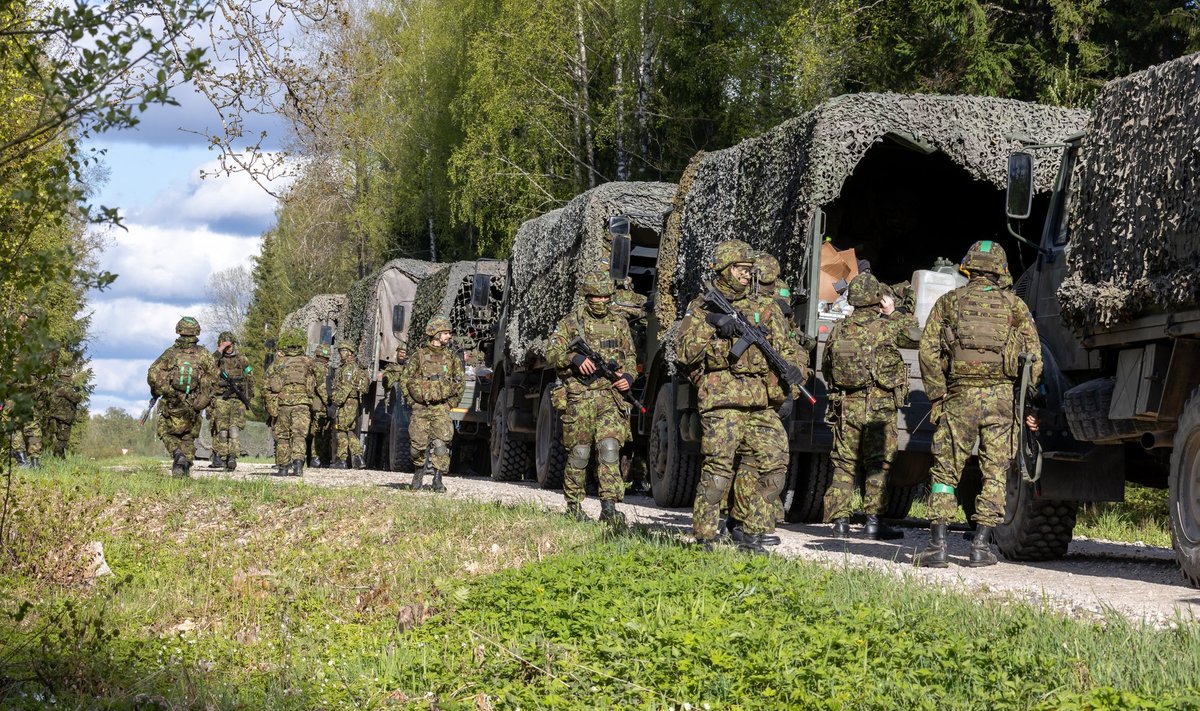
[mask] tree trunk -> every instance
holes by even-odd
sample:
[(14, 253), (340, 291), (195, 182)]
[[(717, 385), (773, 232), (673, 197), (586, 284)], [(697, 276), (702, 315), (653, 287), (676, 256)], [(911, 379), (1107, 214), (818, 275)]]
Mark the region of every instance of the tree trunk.
[(590, 115), (588, 58), (582, 0), (575, 1), (577, 54), (577, 69), (576, 73), (578, 105), (577, 112), (578, 119), (576, 125), (582, 129), (582, 141), (583, 155), (587, 171), (587, 188), (596, 187), (594, 132)]
[(641, 54), (637, 74), (637, 89), (635, 115), (637, 124), (639, 156), (643, 166), (651, 165), (650, 152), (649, 102), (653, 86), (653, 49), (650, 29), (648, 25), (649, 19), (654, 16), (653, 0), (646, 0), (641, 4), (639, 21), (641, 44)]
[(616, 169), (618, 181), (626, 181), (630, 180), (626, 142), (625, 111), (625, 90), (623, 82), (623, 70), (624, 52), (618, 52), (614, 64), (614, 79), (616, 99), (617, 130), (615, 138), (616, 144)]

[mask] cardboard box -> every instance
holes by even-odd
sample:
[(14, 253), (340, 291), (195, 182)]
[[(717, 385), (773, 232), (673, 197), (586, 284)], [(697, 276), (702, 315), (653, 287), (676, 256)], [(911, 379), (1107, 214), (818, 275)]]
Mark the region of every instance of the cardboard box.
[(819, 300), (826, 302), (836, 301), (839, 295), (835, 288), (836, 283), (843, 280), (848, 284), (858, 273), (857, 265), (858, 261), (854, 248), (839, 251), (831, 244), (825, 241), (822, 245), (820, 256), (820, 277)]

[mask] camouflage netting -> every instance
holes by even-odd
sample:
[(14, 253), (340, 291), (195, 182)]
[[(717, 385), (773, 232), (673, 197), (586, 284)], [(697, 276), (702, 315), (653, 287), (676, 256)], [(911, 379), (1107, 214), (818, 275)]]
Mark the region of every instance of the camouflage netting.
[[(889, 136), (934, 147), (977, 179), (1005, 186), (1008, 154), (1019, 147), (1018, 137), (1042, 142), (1057, 141), (1082, 130), (1087, 113), (1004, 99), (960, 96), (856, 94), (834, 98), (808, 113), (728, 149), (696, 156), (682, 178), (675, 210), (660, 248), (657, 314), (661, 324), (672, 324), (708, 275), (707, 266), (716, 243), (738, 237), (779, 257), (785, 282), (795, 283), (807, 252), (806, 228), (814, 206), (825, 206), (838, 197), (846, 181), (871, 147)], [(1057, 169), (1053, 151), (1040, 151), (1035, 179), (1039, 192), (1051, 189)]]
[(370, 275), (354, 283), (347, 294), (346, 312), (340, 324), (342, 332), (342, 340), (358, 344), (356, 358), (364, 367), (373, 367), (369, 355), (375, 352), (375, 337), (379, 330), (375, 321), (378, 310), (377, 305), (377, 289), (380, 278), (388, 270), (397, 269), (418, 283), (435, 273), (441, 265), (414, 259), (397, 259), (388, 262)]
[(315, 296), (303, 306), (287, 315), (282, 324), (282, 330), (299, 329), (306, 332), (311, 324), (329, 321), (341, 321), (342, 315), (346, 302), (346, 296), (339, 294), (325, 294)]
[(1064, 320), (1077, 327), (1109, 326), (1142, 312), (1195, 305), (1200, 297), (1200, 56), (1195, 54), (1110, 82), (1098, 96), (1076, 168), (1071, 206), (1068, 275), (1058, 292)]
[[(495, 260), (481, 261), (462, 261), (447, 265), (420, 283), (414, 303), (409, 333), (423, 334), (425, 326), (432, 317), (441, 316), (449, 318), (453, 327), (453, 337), (460, 346), (468, 350), (474, 349), (478, 344), (469, 334), (469, 326), (486, 329), (492, 326), (499, 314), (508, 262)], [(477, 272), (489, 275), (491, 283), (488, 308), (476, 311), (471, 310), (471, 299), (474, 276)]]
[(511, 258), (513, 278), (507, 336), (509, 357), (519, 362), (542, 353), (545, 341), (560, 320), (575, 308), (582, 305), (582, 298), (576, 294), (576, 285), (580, 276), (588, 270), (601, 270), (611, 238), (607, 230), (608, 217), (622, 214), (634, 214), (639, 225), (662, 233), (664, 215), (670, 207), (676, 188), (673, 184), (652, 182), (610, 182), (577, 196), (564, 207), (524, 223), (515, 236)]

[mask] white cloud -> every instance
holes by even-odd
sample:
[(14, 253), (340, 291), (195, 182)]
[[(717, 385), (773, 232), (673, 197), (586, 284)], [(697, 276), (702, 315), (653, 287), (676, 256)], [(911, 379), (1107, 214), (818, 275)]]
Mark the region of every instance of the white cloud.
[[(153, 359), (175, 340), (174, 326), (182, 315), (198, 316), (203, 304), (184, 306), (144, 301), (136, 298), (116, 298), (102, 301), (93, 301), (92, 330), (93, 340), (90, 350), (94, 354), (93, 365), (128, 358)], [(109, 372), (117, 372), (116, 366), (109, 366)]]
[(203, 300), (210, 275), (214, 272), (239, 265), (251, 266), (250, 259), (260, 251), (261, 237), (242, 237), (210, 231), (207, 227), (185, 228), (168, 228), (130, 223), (127, 231), (116, 231), (112, 236), (116, 242), (105, 249), (100, 259), (101, 267), (119, 275), (108, 293), (116, 297), (135, 295), (178, 302)]
[(153, 361), (149, 359), (133, 359), (93, 358), (89, 363), (94, 372), (94, 382), (97, 391), (130, 393), (146, 388), (146, 372)]
[[(175, 183), (169, 185), (157, 194), (148, 206), (131, 213), (131, 219), (142, 224), (164, 226), (185, 226), (208, 225), (217, 230), (245, 235), (259, 234), (273, 222), (277, 201), (246, 172), (238, 172), (228, 175), (220, 175), (220, 160), (210, 160), (192, 169), (185, 184)], [(292, 178), (282, 178), (268, 183), (267, 187), (277, 192), (290, 184)], [(274, 157), (268, 153), (268, 161)]]
[(136, 400), (121, 396), (97, 392), (92, 394), (89, 400), (88, 409), (89, 414), (93, 416), (103, 414), (112, 406), (122, 410), (135, 417), (139, 417), (147, 404), (148, 400)]

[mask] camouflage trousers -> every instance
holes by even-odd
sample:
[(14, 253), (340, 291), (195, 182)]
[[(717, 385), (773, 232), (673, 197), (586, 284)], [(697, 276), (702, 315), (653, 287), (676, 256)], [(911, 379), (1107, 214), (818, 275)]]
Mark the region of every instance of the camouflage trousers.
[(238, 457), (241, 453), (240, 438), (240, 432), (245, 426), (245, 417), (246, 409), (243, 403), (236, 398), (230, 399), (219, 398), (214, 400), (208, 411), (213, 423), (213, 435), (212, 444), (214, 452), (224, 459), (231, 454)]
[(46, 419), (43, 437), (49, 444), (53, 455), (60, 458), (64, 457), (68, 448), (73, 424), (73, 420), (62, 420), (52, 417)]
[(625, 483), (620, 468), (619, 454), (613, 453), (616, 457), (613, 461), (605, 461), (609, 456), (600, 451), (598, 445), (605, 439), (614, 439), (619, 449), (629, 438), (628, 410), (613, 388), (604, 387), (573, 393), (567, 390), (565, 408), (561, 414), (562, 430), (562, 443), (568, 454), (568, 462), (565, 468), (564, 485), (565, 500), (569, 503), (580, 503), (586, 496), (587, 467), (572, 465), (572, 459), (578, 460), (583, 457), (572, 457), (572, 449), (579, 448), (580, 453), (586, 447), (588, 461), (595, 461), (600, 500), (618, 502), (624, 499)]
[(187, 403), (181, 400), (169, 400), (164, 399), (159, 402), (157, 413), (157, 431), (169, 455), (173, 456), (176, 451), (182, 452), (190, 461), (195, 458), (195, 441), (199, 426), (200, 414)]
[(843, 397), (831, 455), (833, 470), (832, 482), (824, 497), (825, 521), (850, 517), (856, 484), (856, 472), (861, 469), (865, 475), (865, 492), (863, 507), (867, 514), (878, 514), (883, 511), (887, 474), (897, 449), (896, 408), (892, 393), (873, 389), (862, 394), (848, 394)]
[(963, 387), (952, 389), (943, 403), (943, 413), (933, 438), (932, 449), (934, 464), (931, 470), (932, 490), (929, 499), (929, 515), (932, 523), (945, 523), (954, 518), (958, 507), (955, 491), (967, 459), (971, 454), (977, 438), (979, 442), (979, 464), (982, 474), (982, 489), (976, 500), (974, 521), (980, 525), (995, 527), (1003, 520), (1007, 474), (1017, 450), (1013, 408), (1013, 384), (1005, 383), (1000, 385)]
[(335, 450), (333, 454), (334, 461), (340, 460), (349, 461), (352, 457), (363, 454), (363, 448), (358, 436), (354, 431), (357, 426), (359, 403), (355, 398), (339, 407), (336, 414), (335, 427)]
[(43, 438), (40, 423), (34, 420), (22, 428), (20, 440), (18, 442), (18, 451), (24, 451), (29, 457), (40, 457), (43, 449)]
[(331, 439), (335, 436), (333, 428), (329, 425), (329, 420), (321, 410), (311, 418), (306, 440), (306, 453), (310, 453), (312, 458), (317, 459), (327, 464), (331, 464), (333, 460), (332, 454), (333, 450)]
[(278, 408), (278, 414), (275, 418), (272, 429), (276, 445), (275, 455), (277, 466), (290, 465), (293, 460), (303, 460), (305, 456), (305, 437), (307, 433), (311, 416), (311, 410), (309, 404), (287, 405), (280, 404)]
[(441, 454), (431, 451), (432, 459), (431, 464), (433, 468), (444, 473), (449, 471), (450, 457), (448, 450), (454, 433), (450, 413), (450, 403), (443, 403), (426, 405), (412, 403), (409, 423), (410, 453), (414, 467), (418, 470), (425, 465), (426, 453), (431, 442), (439, 439), (447, 446), (447, 453)]
[[(776, 413), (769, 408), (747, 409), (724, 408), (701, 413), (703, 437), (701, 447), (704, 460), (694, 506), (693, 528), (697, 540), (711, 540), (717, 536), (721, 505), (732, 487), (734, 494), (731, 515), (749, 533), (763, 533), (775, 530), (777, 514), (777, 501), (785, 480), (788, 457), (787, 435)], [(735, 475), (734, 460), (740, 454), (740, 466)]]

